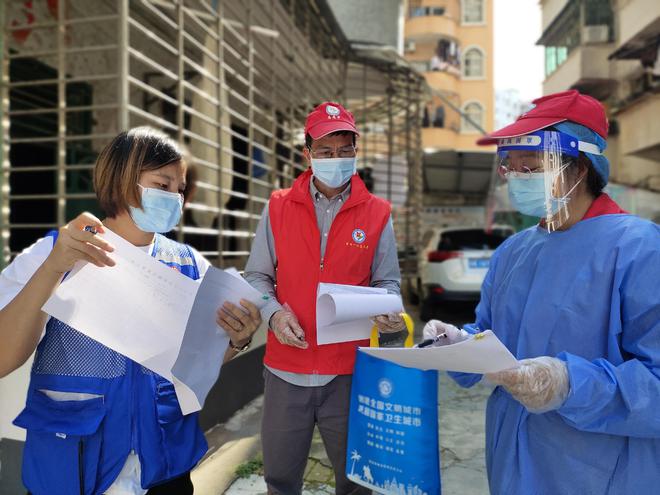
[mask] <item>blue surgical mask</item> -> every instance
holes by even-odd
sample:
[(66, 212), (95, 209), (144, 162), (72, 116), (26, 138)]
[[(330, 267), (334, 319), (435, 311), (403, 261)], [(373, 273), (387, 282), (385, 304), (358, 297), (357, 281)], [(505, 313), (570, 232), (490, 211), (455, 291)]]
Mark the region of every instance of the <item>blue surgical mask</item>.
[(311, 162), (313, 175), (327, 186), (331, 188), (337, 188), (342, 186), (347, 183), (356, 172), (356, 157), (346, 158), (331, 158), (319, 159), (311, 157)]
[(130, 214), (133, 220), (139, 229), (145, 232), (150, 232), (165, 233), (171, 231), (178, 223), (182, 214), (183, 202), (182, 194), (177, 193), (173, 193), (153, 188), (148, 188), (138, 185), (141, 191), (141, 200), (142, 208), (130, 206)]
[[(507, 180), (509, 197), (513, 207), (518, 211), (523, 214), (535, 217), (546, 217), (547, 212), (546, 207), (545, 182), (545, 177), (543, 173), (532, 173), (521, 176), (517, 176), (513, 174), (507, 174)], [(559, 200), (553, 200), (552, 209), (552, 214), (554, 214), (559, 210), (561, 203)]]

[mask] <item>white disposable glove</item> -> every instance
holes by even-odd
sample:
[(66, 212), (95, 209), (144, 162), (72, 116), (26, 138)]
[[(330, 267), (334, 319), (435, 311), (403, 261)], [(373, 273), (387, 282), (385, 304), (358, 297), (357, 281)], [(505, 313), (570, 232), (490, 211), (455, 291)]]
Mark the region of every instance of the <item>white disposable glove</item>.
[(494, 384), (503, 386), (509, 393), (532, 413), (543, 413), (557, 409), (563, 405), (569, 393), (570, 383), (566, 362), (556, 358), (543, 356), (537, 358), (520, 360), (519, 367), (495, 373), (485, 374), (486, 378)]
[(425, 326), (423, 330), (423, 340), (434, 339), (437, 337), (444, 335), (444, 337), (440, 337), (431, 345), (436, 346), (450, 345), (460, 342), (469, 338), (470, 334), (463, 329), (459, 329), (453, 325), (437, 320), (430, 320)]
[(305, 336), (304, 331), (300, 325), (297, 318), (293, 312), (285, 305), (284, 309), (278, 311), (273, 314), (270, 319), (269, 325), (279, 342), (283, 344), (307, 350), (308, 344), (305, 340)]

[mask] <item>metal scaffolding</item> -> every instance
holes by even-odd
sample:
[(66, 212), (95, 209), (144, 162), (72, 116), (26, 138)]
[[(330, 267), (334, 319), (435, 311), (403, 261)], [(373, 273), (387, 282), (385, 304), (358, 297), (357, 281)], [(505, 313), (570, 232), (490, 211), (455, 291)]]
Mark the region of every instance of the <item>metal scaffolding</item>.
[[(406, 254), (417, 244), (421, 188), (420, 100), (424, 97), (423, 79), (400, 61), (370, 48), (354, 48), (347, 42), (324, 0), (71, 0), (55, 2), (34, 1), (32, 16), (23, 16), (21, 2), (1, 2), (0, 9), (2, 28), (1, 145), (0, 244), (2, 265), (23, 248), (85, 209), (99, 214), (91, 184), (92, 166), (101, 147), (122, 130), (145, 124), (164, 130), (185, 146), (196, 171), (197, 194), (187, 203), (184, 219), (175, 236), (196, 247), (217, 266), (232, 265), (243, 268), (260, 214), (273, 188), (287, 187), (306, 168), (302, 156), (304, 118), (313, 106), (325, 100), (344, 102), (355, 114), (362, 130), (361, 167), (371, 168), (375, 192), (393, 202), (400, 251)], [(413, 257), (406, 257), (405, 273), (415, 270)]]
[(405, 61), (392, 52), (376, 46), (353, 45), (354, 56), (348, 68), (347, 87), (347, 102), (364, 132), (360, 145), (360, 159), (373, 180), (373, 192), (392, 203), (394, 224), (404, 282), (410, 282), (417, 277), (417, 264), (416, 249), (420, 235), (420, 213), (422, 206), (422, 167), (421, 126), (422, 106), (430, 94), (423, 78), (410, 68)]

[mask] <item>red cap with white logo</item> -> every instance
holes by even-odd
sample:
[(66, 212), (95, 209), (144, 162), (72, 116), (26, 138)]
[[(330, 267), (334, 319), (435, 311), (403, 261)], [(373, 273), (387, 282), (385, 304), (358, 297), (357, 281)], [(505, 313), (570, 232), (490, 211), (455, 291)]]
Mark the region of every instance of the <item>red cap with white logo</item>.
[(479, 139), (476, 143), (480, 145), (496, 144), (498, 139), (522, 136), (565, 121), (570, 121), (587, 127), (605, 139), (608, 135), (608, 121), (602, 104), (597, 100), (587, 95), (582, 94), (575, 90), (570, 90), (549, 95), (533, 100), (534, 108), (520, 116), (515, 122), (501, 129), (491, 133)]
[(315, 141), (331, 133), (341, 131), (349, 131), (359, 135), (353, 115), (338, 103), (326, 102), (317, 106), (307, 117), (305, 125), (305, 134), (309, 134)]

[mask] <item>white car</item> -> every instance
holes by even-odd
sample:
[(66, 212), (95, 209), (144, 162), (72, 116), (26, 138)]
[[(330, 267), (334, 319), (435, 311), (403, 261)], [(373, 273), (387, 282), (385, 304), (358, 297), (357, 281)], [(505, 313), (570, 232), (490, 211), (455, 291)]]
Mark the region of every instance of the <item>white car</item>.
[(424, 248), (420, 254), (419, 265), (418, 296), (422, 303), (421, 312), (422, 321), (431, 319), (438, 306), (449, 301), (478, 301), (482, 284), (488, 269), (492, 253), (505, 239), (514, 233), (513, 227), (504, 225), (496, 225), (487, 233), (483, 228), (467, 227), (449, 227), (430, 230), (424, 237)]

